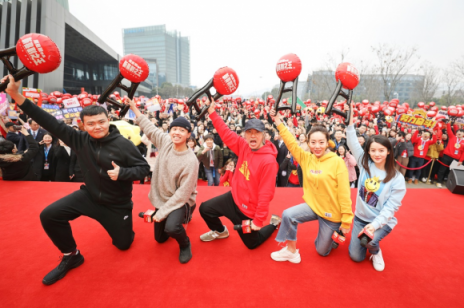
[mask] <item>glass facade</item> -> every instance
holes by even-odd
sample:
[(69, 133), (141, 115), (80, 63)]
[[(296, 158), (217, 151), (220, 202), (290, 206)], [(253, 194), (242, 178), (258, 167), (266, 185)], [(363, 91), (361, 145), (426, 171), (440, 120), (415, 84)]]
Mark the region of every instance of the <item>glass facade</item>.
[[(158, 75), (160, 87), (163, 82), (169, 82), (175, 84), (180, 84), (186, 86), (190, 86), (190, 42), (188, 37), (181, 37), (177, 31), (166, 31), (165, 25), (158, 25), (138, 28), (122, 29), (124, 55), (131, 54), (135, 54), (147, 59), (156, 59), (157, 61), (159, 70)], [(156, 66), (150, 63), (150, 77), (156, 85), (156, 78), (154, 75), (156, 72)]]
[(64, 64), (64, 89), (67, 93), (76, 94), (81, 94), (81, 88), (85, 88), (86, 91), (93, 94), (101, 94), (115, 77), (119, 74), (118, 64), (116, 60), (112, 63), (91, 63), (79, 61), (80, 60), (65, 55)]

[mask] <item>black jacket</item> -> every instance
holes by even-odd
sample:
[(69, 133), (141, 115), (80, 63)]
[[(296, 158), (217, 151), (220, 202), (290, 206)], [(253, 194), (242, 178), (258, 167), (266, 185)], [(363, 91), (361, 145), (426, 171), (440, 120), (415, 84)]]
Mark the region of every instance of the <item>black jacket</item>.
[(21, 155), (15, 154), (8, 154), (0, 155), (0, 167), (2, 170), (4, 180), (37, 180), (34, 176), (33, 167), (32, 169), (31, 160), (37, 155), (39, 148), (38, 144), (34, 140), (32, 136), (25, 136), (25, 138), (29, 144), (29, 148), (26, 153)]
[(54, 152), (54, 169), (55, 167), (54, 174), (54, 181), (61, 182), (69, 182), (70, 180), (69, 175), (70, 177), (69, 170), (71, 156), (67, 151), (65, 147), (61, 146), (56, 146)]
[[(44, 136), (47, 132), (44, 129), (40, 128), (39, 128), (37, 132), (37, 134), (35, 138), (34, 138), (37, 142), (41, 142), (42, 141)], [(33, 133), (31, 129), (28, 130), (28, 131), (31, 136), (33, 136)]]
[(47, 157), (47, 161), (49, 165), (49, 169), (45, 170), (44, 168), (45, 160), (45, 154), (44, 152), (45, 144), (39, 145), (39, 150), (33, 161), (34, 172), (39, 180), (54, 181), (55, 165), (55, 153), (56, 147), (52, 145), (50, 149)]
[(74, 150), (71, 149), (71, 155), (69, 169), (69, 175), (73, 177), (71, 181), (74, 182), (84, 182), (83, 174), (78, 161), (77, 160), (77, 156)]
[[(38, 107), (27, 99), (20, 107), (22, 110), (48, 131), (60, 139), (72, 149), (76, 152), (79, 164), (82, 170), (87, 190), (95, 203), (110, 206), (128, 208), (132, 208), (132, 185), (133, 181), (143, 179), (149, 172), (150, 167), (132, 142), (123, 137), (115, 126), (110, 125), (109, 135), (100, 139), (94, 139), (87, 132), (77, 131), (67, 125), (63, 122), (59, 122), (52, 116)], [(112, 181), (106, 171), (115, 169), (112, 165), (113, 160), (120, 168), (117, 181)]]
[(279, 174), (281, 175), (279, 178), (279, 187), (287, 187), (288, 182), (290, 173), (294, 170), (296, 169), (297, 171), (299, 182), (299, 186), (302, 187), (303, 183), (303, 175), (302, 170), (300, 165), (299, 164), (297, 168), (294, 164), (291, 163), (289, 158), (285, 157), (285, 158), (283, 162), (279, 167)]
[(279, 148), (279, 142), (278, 140), (273, 142), (277, 149), (278, 153), (277, 158), (277, 162), (279, 166), (280, 166), (288, 154), (288, 150), (284, 142), (282, 142), (282, 144)]
[(16, 147), (18, 151), (22, 152), (28, 149), (28, 143), (24, 135), (20, 133), (18, 133), (8, 132), (6, 138), (8, 140), (14, 143), (15, 143)]

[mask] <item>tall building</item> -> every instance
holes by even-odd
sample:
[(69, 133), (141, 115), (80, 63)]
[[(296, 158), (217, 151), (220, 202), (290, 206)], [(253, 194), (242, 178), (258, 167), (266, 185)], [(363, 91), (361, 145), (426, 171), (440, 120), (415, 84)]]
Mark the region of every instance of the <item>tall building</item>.
[[(165, 25), (152, 26), (135, 28), (122, 29), (123, 41), (123, 51), (124, 55), (131, 54), (135, 54), (142, 57), (147, 60), (152, 59), (152, 61), (147, 61), (150, 67), (150, 81), (156, 85), (158, 75), (158, 81), (159, 87), (164, 82), (186, 86), (190, 86), (190, 42), (188, 37), (182, 37), (179, 31), (167, 31)], [(155, 58), (159, 70), (157, 73), (154, 61)]]
[[(39, 33), (49, 36), (57, 45), (60, 50), (62, 58), (61, 65), (53, 72), (46, 74), (35, 74), (23, 79), (22, 87), (38, 88), (47, 93), (55, 91), (63, 91), (73, 94), (80, 94), (82, 87), (88, 92), (94, 94), (101, 94), (119, 72), (118, 68), (120, 56), (73, 15), (69, 11), (68, 0), (0, 0), (0, 50), (15, 46), (20, 37), (28, 33)], [(138, 95), (151, 93), (152, 85), (143, 83), (138, 88)], [(23, 66), (15, 56), (9, 59), (18, 69)], [(0, 73), (3, 77), (8, 71), (0, 61)]]

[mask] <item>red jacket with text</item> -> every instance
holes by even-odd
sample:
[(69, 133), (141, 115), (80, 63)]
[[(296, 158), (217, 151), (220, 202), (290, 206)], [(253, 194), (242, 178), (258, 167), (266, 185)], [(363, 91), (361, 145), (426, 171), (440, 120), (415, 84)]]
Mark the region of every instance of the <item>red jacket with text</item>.
[(420, 137), (417, 136), (419, 131), (417, 129), (416, 131), (412, 137), (411, 140), (414, 146), (414, 154), (413, 156), (421, 158), (425, 158), (426, 155), (428, 150), (429, 145), (436, 143), (436, 135), (432, 135), (432, 139), (425, 141)]
[(215, 112), (209, 116), (213, 124), (221, 138), (228, 148), (238, 156), (238, 160), (233, 178), (232, 195), (235, 203), (242, 213), (251, 219), (256, 226), (262, 227), (265, 219), (267, 218), (269, 210), (269, 205), (274, 196), (275, 190), (276, 178), (278, 170), (277, 155), (277, 150), (273, 143), (266, 141), (265, 145), (258, 150), (252, 151), (245, 139), (241, 137), (227, 127), (222, 118)]

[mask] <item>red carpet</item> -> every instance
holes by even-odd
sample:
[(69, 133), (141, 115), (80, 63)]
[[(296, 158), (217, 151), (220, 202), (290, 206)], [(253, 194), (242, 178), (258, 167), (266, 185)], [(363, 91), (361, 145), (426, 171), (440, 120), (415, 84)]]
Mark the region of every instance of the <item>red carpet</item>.
[[(155, 243), (153, 236), (153, 225), (144, 223), (139, 217), (134, 217), (135, 240), (129, 251), (120, 251), (113, 246), (109, 237), (99, 224), (88, 218), (82, 217), (72, 222), (74, 235), (86, 262), (82, 266), (70, 272), (64, 279), (49, 287), (42, 285), (41, 280), (46, 273), (58, 264), (60, 255), (40, 226), (39, 213), (44, 207), (59, 198), (77, 189), (80, 185), (67, 183), (0, 182), (1, 203), (0, 228), (1, 232), (0, 243), (0, 307), (317, 307), (454, 307), (461, 306), (461, 295), (464, 282), (464, 242), (462, 238), (462, 218), (464, 214), (464, 196), (453, 195), (447, 190), (408, 190), (404, 203), (397, 215), (399, 224), (381, 244), (386, 264), (385, 272), (376, 272), (368, 260), (359, 264), (351, 261), (348, 255), (348, 244), (342, 246), (325, 258), (319, 256), (313, 247), (318, 224), (314, 222), (300, 226), (298, 235), (302, 264), (276, 263), (270, 259), (270, 253), (279, 249), (273, 237), (256, 250), (248, 250), (233, 231), (228, 239), (208, 243), (201, 243), (198, 236), (208, 230), (197, 210), (187, 232), (192, 242), (193, 259), (185, 266), (178, 263), (178, 244), (172, 239), (163, 244)], [(286, 207), (301, 203), (302, 189), (277, 189), (270, 212), (280, 214)], [(149, 185), (134, 185), (134, 214), (150, 208), (147, 196)], [(226, 188), (199, 187), (198, 203), (224, 192)], [(230, 222), (223, 220), (230, 230)]]

